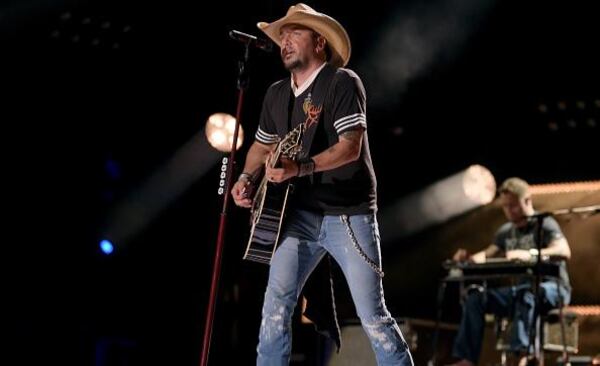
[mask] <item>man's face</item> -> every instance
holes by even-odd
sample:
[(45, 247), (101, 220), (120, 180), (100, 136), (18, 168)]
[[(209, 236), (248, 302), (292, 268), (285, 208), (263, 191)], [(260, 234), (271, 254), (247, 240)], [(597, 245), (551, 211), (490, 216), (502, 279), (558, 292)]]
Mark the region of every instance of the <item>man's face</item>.
[(280, 29), (281, 51), (281, 57), (285, 68), (290, 71), (296, 69), (300, 69), (304, 66), (308, 65), (309, 60), (315, 53), (315, 46), (314, 42), (315, 38), (315, 34), (312, 30), (302, 26), (296, 25), (285, 25)]
[(512, 193), (501, 193), (500, 200), (503, 211), (507, 219), (512, 222), (518, 226), (524, 225), (527, 221), (527, 216), (533, 214), (533, 209), (531, 205), (531, 198), (528, 196), (520, 198), (516, 195)]

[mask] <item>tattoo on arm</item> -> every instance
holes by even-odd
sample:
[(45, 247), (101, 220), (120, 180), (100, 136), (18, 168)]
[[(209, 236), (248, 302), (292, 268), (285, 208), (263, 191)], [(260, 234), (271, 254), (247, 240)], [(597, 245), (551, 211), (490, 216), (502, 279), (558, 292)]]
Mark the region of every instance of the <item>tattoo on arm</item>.
[(356, 143), (360, 142), (363, 132), (364, 131), (356, 130), (352, 130), (344, 132), (340, 135), (340, 137), (350, 141)]

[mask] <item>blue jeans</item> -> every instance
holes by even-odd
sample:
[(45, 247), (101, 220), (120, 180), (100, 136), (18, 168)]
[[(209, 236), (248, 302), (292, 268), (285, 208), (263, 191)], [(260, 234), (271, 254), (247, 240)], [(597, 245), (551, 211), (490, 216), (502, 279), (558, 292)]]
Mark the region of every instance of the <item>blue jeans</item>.
[[(388, 311), (385, 304), (381, 278), (358, 253), (347, 232), (347, 226), (339, 216), (324, 216), (306, 211), (296, 211), (289, 216), (283, 235), (283, 238), (272, 259), (267, 287), (264, 299), (259, 337), (257, 365), (262, 366), (288, 365), (291, 352), (291, 318), (300, 293), (308, 277), (327, 252), (336, 260), (345, 275), (357, 313), (370, 341), (379, 365), (391, 365), (404, 366), (413, 365), (412, 356), (397, 324)], [(381, 267), (378, 226), (374, 214), (349, 216), (349, 224), (363, 252)]]
[[(466, 359), (476, 364), (480, 356), (484, 331), (484, 318), (486, 313), (492, 313), (498, 316), (512, 318), (513, 324), (512, 331), (510, 335), (510, 350), (514, 352), (525, 352), (529, 346), (529, 329), (533, 321), (535, 300), (529, 284), (489, 289), (484, 292), (472, 291), (468, 294), (463, 306), (463, 313), (459, 330), (453, 348), (453, 356), (462, 359)], [(542, 313), (551, 308), (559, 308), (561, 297), (564, 304), (568, 304), (570, 300), (570, 291), (553, 281), (548, 281), (540, 283), (542, 295)]]

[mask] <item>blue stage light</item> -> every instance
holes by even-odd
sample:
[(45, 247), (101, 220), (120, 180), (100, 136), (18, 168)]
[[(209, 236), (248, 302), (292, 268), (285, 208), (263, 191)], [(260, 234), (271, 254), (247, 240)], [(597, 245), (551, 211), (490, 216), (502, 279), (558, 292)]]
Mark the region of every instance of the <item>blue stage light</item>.
[(108, 240), (101, 240), (99, 244), (101, 250), (104, 254), (109, 255), (114, 251), (114, 247), (112, 243)]

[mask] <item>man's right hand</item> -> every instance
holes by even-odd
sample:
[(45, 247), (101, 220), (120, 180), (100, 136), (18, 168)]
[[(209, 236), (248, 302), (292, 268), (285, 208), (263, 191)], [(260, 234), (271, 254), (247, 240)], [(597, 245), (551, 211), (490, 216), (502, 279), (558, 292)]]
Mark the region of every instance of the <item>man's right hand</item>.
[(463, 262), (469, 260), (469, 256), (470, 258), (468, 251), (462, 248), (461, 248), (457, 250), (457, 252), (452, 256), (453, 261), (459, 262)]
[(234, 201), (236, 205), (241, 207), (250, 208), (252, 204), (252, 200), (248, 194), (250, 190), (248, 185), (253, 184), (246, 180), (241, 179), (236, 182), (233, 186), (231, 193)]

